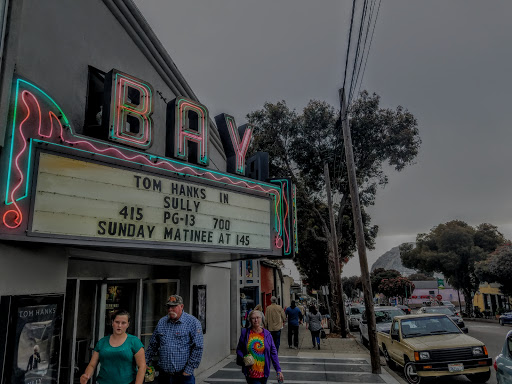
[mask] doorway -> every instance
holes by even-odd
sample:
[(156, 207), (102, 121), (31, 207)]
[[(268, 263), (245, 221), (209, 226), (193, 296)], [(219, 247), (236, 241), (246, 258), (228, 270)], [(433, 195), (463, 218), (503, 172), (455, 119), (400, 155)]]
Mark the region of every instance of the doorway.
[(131, 321), (127, 332), (139, 336), (138, 303), (139, 291), (142, 284), (140, 280), (108, 280), (86, 279), (68, 279), (66, 289), (63, 335), (60, 375), (60, 382), (68, 384), (78, 384), (81, 375), (88, 364), (97, 341), (106, 335), (111, 334), (112, 330), (110, 317), (117, 309), (126, 309), (131, 315)]

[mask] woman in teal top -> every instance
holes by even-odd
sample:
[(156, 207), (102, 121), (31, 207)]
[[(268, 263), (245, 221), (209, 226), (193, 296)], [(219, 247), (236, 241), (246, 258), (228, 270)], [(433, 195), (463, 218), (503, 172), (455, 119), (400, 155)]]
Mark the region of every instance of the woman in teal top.
[(113, 334), (100, 339), (96, 345), (90, 362), (80, 380), (80, 384), (87, 384), (99, 361), (100, 364), (100, 371), (96, 381), (100, 384), (143, 384), (146, 368), (144, 350), (143, 345), (137, 337), (127, 334), (126, 331), (129, 325), (130, 317), (129, 313), (125, 311), (119, 310), (112, 315), (112, 320)]

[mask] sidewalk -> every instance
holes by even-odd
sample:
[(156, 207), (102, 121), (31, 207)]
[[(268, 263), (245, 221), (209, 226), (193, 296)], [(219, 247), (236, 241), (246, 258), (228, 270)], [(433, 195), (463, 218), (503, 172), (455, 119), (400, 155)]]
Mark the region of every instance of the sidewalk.
[(354, 338), (346, 338), (346, 339), (330, 337), (328, 328), (325, 330), (327, 334), (327, 339), (321, 339), (320, 350), (313, 348), (310, 331), (302, 324), (299, 328), (299, 349), (290, 349), (288, 346), (288, 327), (285, 326), (281, 334), (281, 345), (279, 351), (279, 356), (311, 356), (339, 358), (350, 357), (369, 358), (369, 351)]
[[(378, 375), (371, 375), (371, 363), (369, 351), (354, 337), (344, 339), (337, 337), (329, 337), (329, 330), (326, 330), (327, 338), (321, 340), (320, 350), (313, 348), (310, 331), (302, 324), (299, 328), (299, 349), (288, 348), (288, 329), (286, 325), (281, 334), (281, 343), (279, 351), (279, 355), (283, 371), (290, 383), (302, 384), (307, 372), (301, 372), (297, 365), (299, 361), (309, 364), (310, 369), (325, 369), (325, 366), (332, 366), (341, 363), (340, 368), (334, 368), (343, 371), (344, 382), (374, 383), (397, 384), (406, 382), (384, 365), (384, 360), (381, 356), (382, 373)], [(235, 350), (231, 355), (215, 366), (202, 373), (196, 377), (197, 384), (212, 383), (245, 382), (245, 380), (240, 381), (240, 368), (234, 364)], [(339, 382), (330, 380), (329, 381), (315, 381), (315, 383), (324, 383)], [(272, 379), (269, 383), (275, 383)], [(312, 379), (306, 381), (312, 383)], [(312, 368), (312, 364), (317, 368)]]

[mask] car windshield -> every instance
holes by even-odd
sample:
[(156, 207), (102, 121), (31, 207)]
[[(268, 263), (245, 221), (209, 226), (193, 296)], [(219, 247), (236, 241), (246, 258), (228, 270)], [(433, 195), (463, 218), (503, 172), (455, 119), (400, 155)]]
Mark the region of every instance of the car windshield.
[(362, 313), (364, 309), (363, 307), (351, 307), (350, 310), (350, 314), (354, 315), (358, 315)]
[(424, 312), (427, 313), (436, 313), (440, 314), (453, 315), (453, 311), (448, 308), (444, 307), (428, 307), (430, 308), (425, 308)]
[(401, 320), (402, 334), (403, 338), (426, 336), (440, 334), (461, 333), (461, 331), (447, 316), (438, 316), (434, 317), (421, 317), (410, 319), (405, 319)]
[(395, 316), (402, 316), (406, 313), (399, 309), (381, 310), (376, 309), (375, 312), (376, 319), (376, 323), (387, 323), (392, 321)]

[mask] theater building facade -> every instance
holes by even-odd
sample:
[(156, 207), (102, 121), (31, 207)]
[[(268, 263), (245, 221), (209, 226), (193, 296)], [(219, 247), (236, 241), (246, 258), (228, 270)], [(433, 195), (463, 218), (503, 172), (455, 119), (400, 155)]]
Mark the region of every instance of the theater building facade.
[[(131, 0), (99, 0), (77, 1), (55, 0), (2, 0), (2, 36), (0, 92), (0, 344), (0, 374), (2, 383), (78, 383), (96, 342), (110, 331), (109, 315), (118, 308), (128, 309), (133, 317), (128, 332), (138, 336), (146, 346), (158, 320), (167, 313), (164, 304), (171, 293), (183, 296), (186, 310), (201, 320), (206, 348), (197, 374), (228, 356), (239, 332), (240, 314), (239, 260), (291, 257), (297, 248), (294, 188), (288, 179), (268, 180), (268, 160), (263, 153), (246, 159), (252, 133), (251, 125), (238, 126), (230, 114), (209, 115), (207, 102), (200, 102)], [(29, 361), (37, 348), (42, 360), (36, 368)]]

